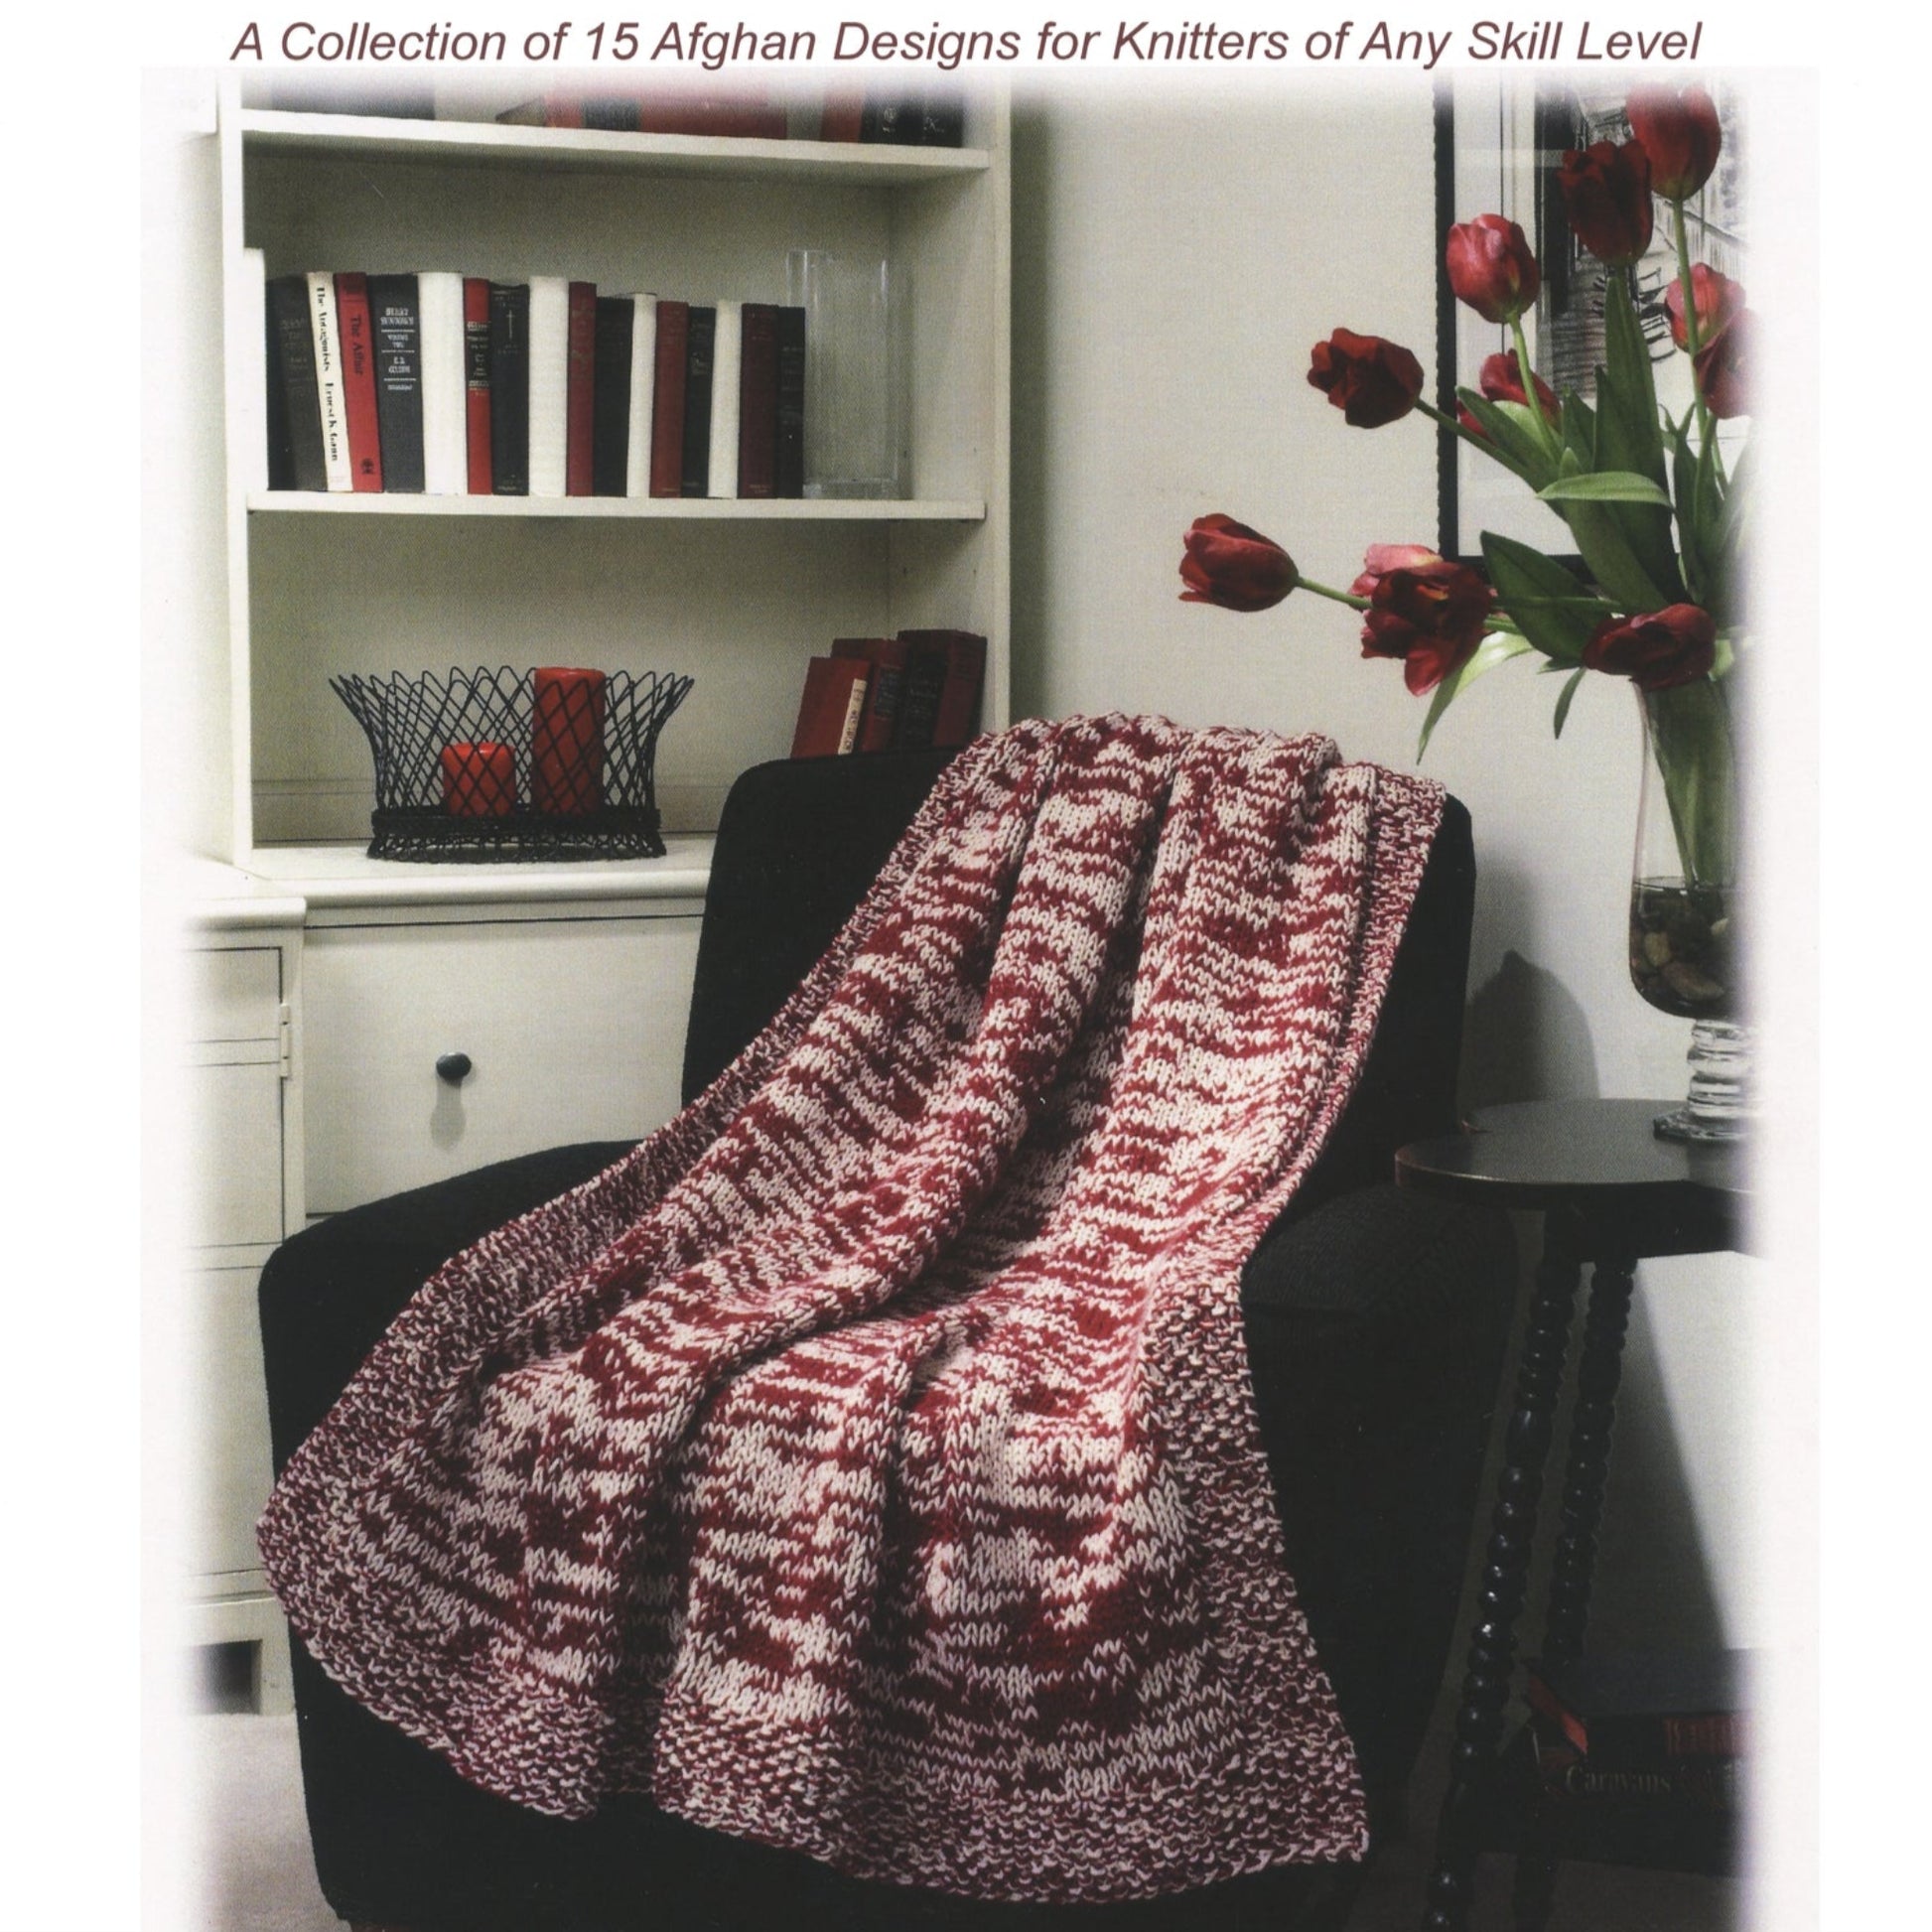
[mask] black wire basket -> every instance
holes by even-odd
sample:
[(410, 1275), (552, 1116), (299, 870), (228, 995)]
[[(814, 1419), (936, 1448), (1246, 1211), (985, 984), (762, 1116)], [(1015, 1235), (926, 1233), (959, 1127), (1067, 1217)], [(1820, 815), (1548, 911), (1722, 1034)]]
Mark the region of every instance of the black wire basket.
[(692, 687), (692, 677), (673, 674), (453, 667), (445, 677), (433, 673), (331, 677), (330, 684), (364, 730), (373, 757), (375, 801), (369, 857), (434, 862), (533, 862), (664, 856), (653, 776), (658, 736)]

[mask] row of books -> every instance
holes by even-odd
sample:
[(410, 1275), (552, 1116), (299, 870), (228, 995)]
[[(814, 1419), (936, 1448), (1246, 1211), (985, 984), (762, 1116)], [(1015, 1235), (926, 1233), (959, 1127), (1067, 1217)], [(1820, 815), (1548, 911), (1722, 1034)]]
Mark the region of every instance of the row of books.
[(600, 295), (593, 283), (552, 276), (505, 284), (442, 271), (393, 275), (316, 272), (278, 276), (266, 281), (268, 485), (271, 489), (565, 496), (802, 497), (804, 477), (805, 310), (740, 300), (697, 304), (645, 294)]
[[(543, 127), (784, 140), (798, 127), (801, 118), (769, 94), (668, 90), (637, 92), (556, 90), (498, 113), (498, 122)], [(964, 102), (957, 94), (934, 92), (912, 94), (849, 88), (828, 90), (815, 124), (799, 137), (830, 142), (950, 147), (963, 146)]]
[(1741, 1695), (1749, 1661), (1747, 1652), (1719, 1651), (1678, 1655), (1625, 1655), (1530, 1666), (1528, 1695), (1541, 1790), (1551, 1801), (1688, 1813), (1733, 1814), (1739, 1809), (1742, 1775), (1749, 1753), (1749, 1720)]
[(836, 639), (829, 654), (809, 661), (791, 748), (791, 758), (964, 746), (977, 730), (985, 667), (986, 639), (980, 634), (946, 628), (909, 628), (890, 637)]

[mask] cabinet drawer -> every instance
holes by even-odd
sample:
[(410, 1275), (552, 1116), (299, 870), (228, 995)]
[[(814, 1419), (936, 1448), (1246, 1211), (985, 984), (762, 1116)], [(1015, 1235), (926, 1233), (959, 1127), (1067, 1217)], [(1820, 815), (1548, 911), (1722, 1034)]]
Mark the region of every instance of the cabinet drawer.
[(273, 1038), (277, 1035), (281, 993), (281, 954), (277, 947), (196, 950), (189, 955), (189, 1038), (195, 1042)]
[(274, 1244), (284, 1236), (282, 1080), (279, 1064), (264, 1047), (261, 1060), (192, 1065), (184, 1075), (195, 1157), (187, 1217), (189, 1242), (197, 1247)]
[[(676, 1111), (700, 919), (694, 916), (323, 928), (310, 932), (305, 959), (305, 1119), (309, 1211), (326, 1214), (519, 1154), (573, 1141), (637, 1138)], [(473, 1068), (459, 1085), (438, 1077), (436, 1061), (450, 1052), (468, 1055)]]

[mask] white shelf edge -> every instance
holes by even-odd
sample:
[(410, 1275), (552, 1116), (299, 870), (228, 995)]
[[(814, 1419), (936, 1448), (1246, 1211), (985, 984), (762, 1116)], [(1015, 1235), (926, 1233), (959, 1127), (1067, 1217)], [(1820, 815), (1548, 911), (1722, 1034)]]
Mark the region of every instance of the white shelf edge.
[(733, 137), (627, 133), (603, 130), (538, 128), (513, 124), (406, 120), (246, 108), (237, 114), (241, 138), (250, 149), (477, 162), (549, 162), (557, 166), (723, 178), (817, 179), (883, 186), (898, 186), (984, 172), (992, 165), (985, 149), (922, 148)]
[(709, 834), (666, 834), (667, 855), (657, 860), (596, 860), (557, 864), (435, 864), (371, 859), (359, 844), (261, 846), (246, 856), (244, 871), (273, 891), (302, 900), (310, 911), (320, 908), (670, 900), (702, 900), (707, 891), (714, 838)]
[(631, 498), (609, 496), (433, 495), (412, 493), (250, 490), (245, 503), (250, 513), (375, 516), (485, 517), (621, 520), (851, 521), (929, 521), (984, 522), (987, 513), (984, 499)]

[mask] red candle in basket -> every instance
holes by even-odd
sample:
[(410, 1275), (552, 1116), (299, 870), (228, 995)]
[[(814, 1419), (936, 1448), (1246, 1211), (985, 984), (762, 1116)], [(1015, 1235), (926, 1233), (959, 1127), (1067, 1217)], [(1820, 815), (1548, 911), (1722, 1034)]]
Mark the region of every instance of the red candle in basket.
[(606, 674), (596, 670), (548, 667), (534, 670), (531, 802), (536, 810), (562, 816), (585, 816), (596, 812), (603, 804), (602, 778)]
[(458, 743), (447, 746), (441, 754), (445, 809), (455, 816), (507, 816), (514, 810), (513, 755), (510, 746), (493, 742)]

